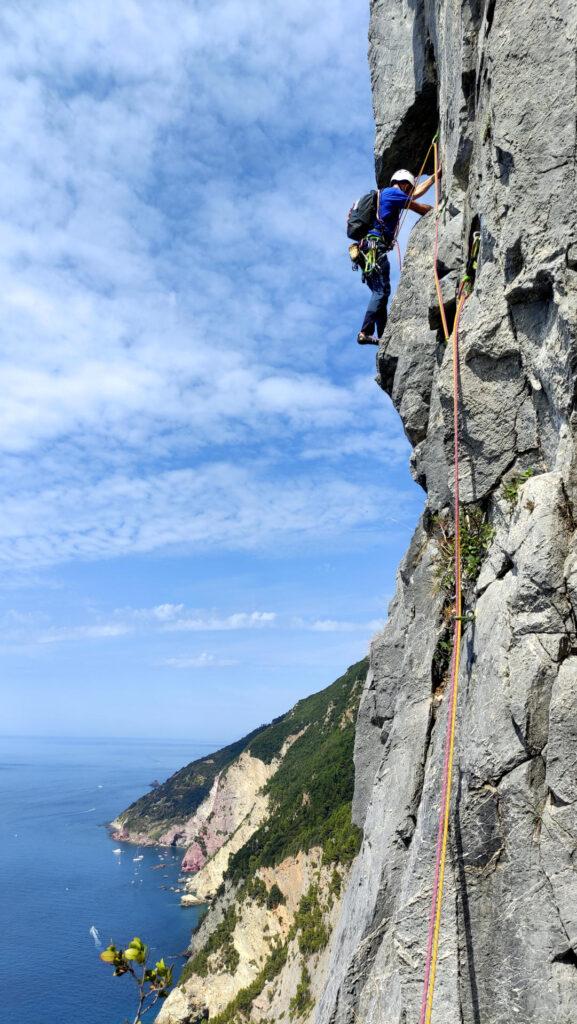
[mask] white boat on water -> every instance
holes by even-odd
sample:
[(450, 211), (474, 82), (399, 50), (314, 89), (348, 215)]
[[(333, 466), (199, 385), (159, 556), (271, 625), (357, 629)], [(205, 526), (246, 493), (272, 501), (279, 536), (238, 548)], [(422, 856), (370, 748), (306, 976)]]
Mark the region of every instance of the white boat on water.
[(141, 861), (144, 859), (144, 855), (139, 855), (133, 858), (133, 862), (136, 862)]
[(116, 848), (112, 850), (113, 854), (118, 855), (119, 855), (122, 853), (122, 849), (120, 848)]

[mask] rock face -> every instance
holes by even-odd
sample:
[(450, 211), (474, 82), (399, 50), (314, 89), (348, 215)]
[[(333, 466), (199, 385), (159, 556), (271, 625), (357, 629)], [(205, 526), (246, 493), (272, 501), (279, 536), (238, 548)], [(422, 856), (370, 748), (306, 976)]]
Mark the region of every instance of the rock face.
[(254, 833), (266, 811), (267, 801), (261, 793), (262, 788), (278, 766), (278, 759), (267, 764), (245, 751), (215, 782), (206, 806), (202, 805), (187, 827), (190, 842), (181, 866), (185, 872), (198, 872), (206, 863), (243, 824), (249, 819)]
[(268, 763), (264, 762), (245, 751), (229, 769), (219, 783), (208, 817), (203, 822), (198, 834), (202, 837), (189, 846), (183, 860), (183, 870), (194, 873), (193, 877), (187, 884), (187, 895), (183, 896), (181, 901), (183, 905), (204, 903), (212, 899), (222, 882), (231, 857), (243, 847), (266, 820), (269, 809), (269, 798), (264, 785), (275, 773), (290, 747), (303, 733), (296, 733), (286, 740), (279, 752), (279, 756)]
[[(372, 0), (370, 59), (376, 120), (376, 165), (381, 185), (395, 166), (419, 167), (438, 115), (446, 208), (440, 222), (440, 268), (450, 319), (455, 315), (454, 287), (464, 268), (473, 231), (482, 233), (476, 284), (462, 317), (460, 375), (461, 486), (474, 561), (468, 566), (467, 611), (475, 613), (463, 637), (456, 767), (439, 963), (433, 1017), (435, 1024), (570, 1024), (577, 1005), (577, 687), (576, 383), (577, 243), (575, 135), (577, 0)], [(453, 453), (451, 349), (443, 341), (432, 273), (434, 223), (430, 215), (415, 228), (378, 358), (378, 382), (390, 394), (414, 448), (411, 471), (427, 493), (427, 507), (399, 571), (397, 590), (384, 631), (373, 641), (369, 673), (357, 722), (353, 816), (364, 832), (362, 849), (353, 866), (334, 940), (329, 980), (316, 1010), (317, 1024), (413, 1024), (418, 1021), (432, 884), (446, 713), (446, 648), (450, 593), (442, 568), (450, 545)]]

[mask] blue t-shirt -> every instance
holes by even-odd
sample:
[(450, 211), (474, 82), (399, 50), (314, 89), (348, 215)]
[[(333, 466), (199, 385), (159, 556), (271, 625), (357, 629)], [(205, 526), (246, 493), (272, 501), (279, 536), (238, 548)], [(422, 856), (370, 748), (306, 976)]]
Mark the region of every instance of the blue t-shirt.
[(381, 237), (383, 234), (392, 238), (395, 233), (401, 212), (411, 200), (399, 187), (391, 186), (380, 191), (378, 217), (370, 231), (369, 234)]

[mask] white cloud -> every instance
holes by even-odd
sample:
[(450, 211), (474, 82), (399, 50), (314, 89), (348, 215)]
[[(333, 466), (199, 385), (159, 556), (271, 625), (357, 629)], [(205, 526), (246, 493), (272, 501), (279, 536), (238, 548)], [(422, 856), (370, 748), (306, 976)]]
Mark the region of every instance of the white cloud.
[(265, 627), (273, 625), (277, 618), (277, 614), (273, 612), (265, 612), (255, 611), (250, 613), (242, 612), (234, 613), (225, 617), (212, 616), (208, 617), (194, 617), (179, 619), (165, 626), (165, 630), (170, 632), (183, 631), (189, 632), (245, 630)]
[(164, 660), (163, 664), (168, 667), (176, 669), (192, 669), (215, 668), (236, 666), (238, 662), (232, 659), (223, 658), (206, 652), (204, 652), (196, 656), (172, 657)]
[(325, 543), (355, 527), (352, 544), (367, 530), (375, 530), (411, 514), (414, 502), (408, 495), (339, 478), (338, 474), (279, 478), (266, 466), (236, 466), (226, 462), (192, 469), (175, 470), (146, 477), (130, 477), (120, 473), (100, 481), (64, 484), (36, 493), (18, 493), (6, 498), (0, 511), (0, 566), (44, 566), (68, 559), (93, 559), (134, 552), (144, 553), (171, 546), (199, 551), (218, 548), (226, 551), (267, 547), (299, 537)]
[[(206, 421), (207, 399), (216, 406), (210, 422), (224, 416), (253, 420), (261, 413), (322, 418), (346, 404), (346, 389), (333, 387), (318, 372), (307, 379), (275, 368), (275, 345), (255, 348), (255, 331), (294, 339), (296, 327), (315, 326), (327, 309), (315, 307), (315, 287), (293, 290), (319, 261), (315, 250), (339, 221), (340, 205), (329, 198), (337, 183), (315, 166), (303, 166), (296, 139), (293, 152), (282, 153), (282, 128), (288, 138), (309, 126), (322, 139), (350, 132), (358, 113), (351, 107), (346, 78), (335, 75), (337, 65), (345, 65), (355, 44), (342, 34), (343, 24), (357, 22), (344, 1), (314, 11), (306, 4), (254, 3), (249, 16), (239, 1), (214, 9), (204, 2), (104, 0), (96, 17), (65, 0), (55, 12), (36, 5), (31, 17), (15, 6), (4, 13), (8, 50), (0, 85), (5, 113), (0, 160), (4, 155), (2, 296), (9, 358), (2, 415), (2, 442), (7, 450), (22, 450), (72, 431), (110, 431), (123, 437), (127, 427), (145, 435), (155, 434), (159, 418), (199, 430)], [(264, 147), (269, 123), (280, 134), (264, 175), (251, 162), (252, 146), (243, 147), (236, 172), (222, 156), (235, 131), (257, 132)], [(215, 358), (214, 332), (235, 345), (223, 368)], [(254, 242), (253, 218), (256, 204), (264, 211), (266, 247)], [(229, 251), (226, 260), (202, 239), (220, 236), (225, 228)], [(335, 77), (353, 122), (335, 114)], [(286, 100), (297, 84), (302, 93), (298, 111)], [(242, 261), (242, 294), (239, 290), (237, 251)], [(307, 249), (302, 250), (303, 222), (307, 223)], [(242, 388), (229, 378), (245, 374)], [(276, 275), (265, 280), (272, 258)], [(230, 383), (240, 402), (230, 402)], [(304, 89), (308, 70), (315, 74)]]
[(104, 623), (106, 624), (83, 625), (72, 627), (64, 627), (48, 630), (38, 635), (35, 643), (42, 644), (52, 644), (77, 640), (96, 640), (116, 638), (128, 635), (132, 631), (129, 625), (121, 623)]
[(366, 622), (357, 622), (326, 619), (312, 621), (308, 627), (312, 632), (333, 633), (344, 633), (365, 632), (371, 634), (383, 628), (384, 620), (373, 620)]
[(178, 617), (185, 609), (185, 605), (181, 603), (177, 604), (171, 603), (163, 603), (150, 608), (132, 609), (118, 609), (116, 613), (120, 616), (129, 616), (130, 618), (155, 621), (161, 623), (166, 623)]
[[(0, 486), (0, 561), (10, 571), (63, 561), (148, 552), (171, 546), (240, 548), (336, 534), (387, 520), (386, 495), (367, 488), (355, 465), (366, 458), (395, 465), (407, 452), (403, 435), (361, 362), (358, 370), (341, 348), (352, 298), (361, 316), (364, 296), (348, 271), (342, 219), (366, 169), (353, 155), (370, 119), (368, 77), (364, 102), (349, 83), (365, 47), (363, 17), (347, 0), (320, 3), (227, 0), (216, 7), (203, 0), (104, 0), (95, 8), (63, 0), (57, 7), (9, 5), (2, 10), (5, 48), (0, 84), (4, 128), (0, 140), (0, 286), (3, 398), (0, 408), (0, 444), (7, 465)], [(331, 478), (320, 479), (316, 464), (331, 461)]]

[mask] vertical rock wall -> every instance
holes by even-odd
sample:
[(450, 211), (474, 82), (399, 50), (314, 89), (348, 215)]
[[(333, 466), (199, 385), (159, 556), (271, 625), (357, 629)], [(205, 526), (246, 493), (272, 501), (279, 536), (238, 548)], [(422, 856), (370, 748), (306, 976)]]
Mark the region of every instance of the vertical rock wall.
[[(461, 402), (462, 499), (488, 523), (490, 540), (478, 578), (467, 587), (467, 607), (476, 616), (464, 631), (456, 770), (439, 965), (433, 1020), (440, 1024), (568, 1024), (577, 1018), (577, 565), (575, 445), (577, 282), (576, 137), (575, 133), (577, 0), (372, 0), (370, 55), (376, 126), (376, 168), (381, 185), (396, 166), (419, 166), (439, 118), (447, 206), (441, 224), (440, 266), (449, 311), (473, 230), (481, 230), (480, 270), (462, 319)], [(452, 496), (452, 359), (442, 337), (432, 277), (433, 219), (429, 215), (415, 229), (377, 362), (380, 385), (391, 395), (413, 447), (412, 472), (428, 494), (427, 508), (400, 570), (387, 628), (373, 640), (370, 670), (357, 725), (355, 815), (365, 840), (352, 872), (333, 946), (330, 979), (317, 1009), (317, 1024), (417, 1024), (419, 1013), (434, 860), (446, 702), (442, 642), (446, 634), (447, 595), (439, 584), (440, 542)]]

